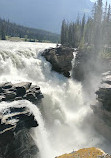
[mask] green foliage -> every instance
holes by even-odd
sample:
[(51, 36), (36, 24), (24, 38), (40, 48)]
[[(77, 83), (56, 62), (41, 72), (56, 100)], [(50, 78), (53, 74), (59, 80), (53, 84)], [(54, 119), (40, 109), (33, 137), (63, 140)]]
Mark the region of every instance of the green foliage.
[[(57, 43), (58, 42), (60, 37), (59, 36), (58, 34), (53, 33), (46, 31), (43, 30), (30, 28), (18, 25), (14, 23), (9, 22), (9, 19), (8, 21), (1, 19), (0, 20), (0, 35), (1, 39), (3, 39), (4, 41), (5, 37), (5, 36), (16, 37), (24, 38), (26, 42), (27, 41), (32, 41), (30, 42), (39, 41), (48, 41)], [(30, 39), (32, 40), (29, 40)]]
[(0, 34), (1, 36), (1, 40), (6, 40), (5, 29), (5, 24), (3, 23), (2, 22)]

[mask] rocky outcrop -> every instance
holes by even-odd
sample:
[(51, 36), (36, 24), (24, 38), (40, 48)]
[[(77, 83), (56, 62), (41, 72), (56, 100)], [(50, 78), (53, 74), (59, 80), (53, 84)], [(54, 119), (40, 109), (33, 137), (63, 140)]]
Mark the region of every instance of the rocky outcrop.
[(1, 111), (0, 116), (0, 157), (3, 158), (32, 158), (37, 157), (38, 148), (37, 147), (33, 139), (30, 134), (30, 129), (33, 127), (37, 127), (38, 125), (38, 124), (33, 115), (28, 108), (24, 107), (11, 107)]
[[(30, 111), (25, 105), (22, 105), (22, 107), (18, 107), (21, 105), (19, 105), (16, 107), (5, 108), (4, 110), (0, 111), (0, 157), (3, 158), (37, 158), (38, 148), (35, 143), (30, 133), (30, 129), (38, 126), (38, 122), (36, 121), (34, 116)], [(33, 84), (29, 82), (24, 82), (13, 84), (10, 82), (6, 82), (8, 83), (4, 83), (0, 84), (0, 102), (4, 101), (9, 102), (11, 102), (17, 100), (21, 100), (25, 99), (30, 101), (31, 102), (36, 104), (40, 102), (43, 97), (39, 87), (35, 85), (31, 85)]]
[(101, 102), (101, 107), (108, 111), (111, 111), (111, 72), (106, 72), (108, 73), (104, 73), (103, 76), (101, 84), (99, 89), (96, 93), (97, 95), (97, 99), (99, 102), (100, 104)]
[(84, 148), (77, 151), (73, 151), (73, 152), (69, 154), (65, 154), (55, 158), (73, 158), (71, 157), (76, 158), (78, 157), (79, 158), (84, 158), (82, 157), (87, 158), (93, 158), (91, 157), (98, 158), (111, 158), (111, 156), (107, 154), (105, 154), (105, 152), (98, 148), (93, 147), (91, 148)]
[(71, 62), (73, 58), (73, 55), (74, 49), (61, 46), (59, 47), (47, 49), (42, 53), (42, 56), (44, 56), (46, 60), (52, 64), (52, 70), (56, 70), (55, 71), (60, 73), (67, 77), (70, 77), (70, 72), (68, 72), (72, 70), (72, 64)]
[(111, 72), (108, 72), (103, 74), (101, 83), (99, 88), (97, 92), (96, 91), (97, 98), (96, 98), (97, 100), (95, 104), (96, 105), (91, 106), (93, 110), (95, 119), (95, 126), (96, 130), (98, 130), (100, 134), (104, 136), (107, 140), (111, 141), (110, 133), (111, 129)]
[(3, 101), (8, 101), (21, 100), (25, 99), (30, 101), (34, 103), (40, 101), (43, 96), (40, 90), (40, 87), (32, 85), (32, 83), (28, 82), (23, 82), (15, 84), (10, 83), (12, 82), (8, 82), (6, 83), (0, 84), (0, 102)]

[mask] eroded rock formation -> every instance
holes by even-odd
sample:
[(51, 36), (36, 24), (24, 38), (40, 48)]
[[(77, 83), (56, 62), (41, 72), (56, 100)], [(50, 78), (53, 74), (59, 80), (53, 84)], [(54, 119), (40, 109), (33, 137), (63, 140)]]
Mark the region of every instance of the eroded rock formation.
[[(32, 137), (30, 131), (33, 127), (37, 127), (38, 125), (38, 123), (36, 119), (35, 121), (35, 117), (28, 108), (24, 105), (20, 106), (19, 104), (15, 107), (11, 106), (8, 108), (2, 108), (4, 109), (0, 111), (0, 157), (3, 158), (37, 158), (37, 154), (39, 150), (35, 143), (35, 142)], [(13, 84), (10, 82), (6, 83), (4, 83), (0, 84), (0, 102), (4, 101), (9, 102), (11, 102), (17, 100), (27, 100), (33, 103), (38, 104), (41, 100), (43, 97), (43, 96), (40, 90), (40, 87), (36, 86), (33, 86), (32, 83), (28, 82), (23, 82), (15, 84)]]
[(3, 158), (33, 158), (37, 155), (38, 149), (35, 143), (30, 134), (30, 129), (33, 127), (37, 127), (38, 125), (38, 124), (33, 115), (28, 108), (24, 107), (12, 107), (5, 109), (0, 112), (0, 157)]
[(43, 96), (40, 90), (40, 87), (36, 86), (37, 85), (33, 86), (32, 83), (28, 82), (23, 82), (15, 84), (10, 83), (12, 82), (8, 82), (6, 83), (0, 84), (0, 101), (8, 101), (21, 100), (25, 99), (30, 101), (34, 103), (35, 102), (41, 101), (40, 100), (42, 97), (43, 99)]
[(72, 64), (71, 62), (73, 58), (73, 55), (74, 49), (66, 47), (61, 46), (59, 47), (47, 49), (42, 53), (42, 56), (44, 56), (46, 60), (50, 62), (52, 65), (52, 70), (56, 70), (55, 71), (63, 74), (64, 76), (69, 77), (70, 77), (70, 72), (68, 72), (72, 70)]

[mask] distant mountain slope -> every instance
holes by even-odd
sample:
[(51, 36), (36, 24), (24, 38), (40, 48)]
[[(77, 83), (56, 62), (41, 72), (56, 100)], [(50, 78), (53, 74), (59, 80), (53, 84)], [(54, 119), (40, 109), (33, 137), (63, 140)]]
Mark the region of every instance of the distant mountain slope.
[(35, 40), (36, 38), (39, 41), (47, 41), (54, 42), (58, 42), (59, 40), (60, 35), (46, 31), (38, 29), (30, 28), (15, 24), (16, 23), (11, 23), (8, 21), (7, 21), (0, 19), (0, 32), (4, 32), (5, 34), (5, 35), (13, 37), (17, 37), (31, 39)]
[(38, 28), (51, 31), (53, 32), (57, 32), (60, 31), (61, 22), (65, 17), (65, 19), (74, 21), (74, 20), (77, 16), (79, 12), (80, 16), (85, 12), (86, 14), (90, 12), (93, 5), (93, 3), (89, 0), (0, 0), (0, 15), (1, 17), (9, 19), (13, 22), (15, 22), (21, 25), (23, 25), (31, 27)]

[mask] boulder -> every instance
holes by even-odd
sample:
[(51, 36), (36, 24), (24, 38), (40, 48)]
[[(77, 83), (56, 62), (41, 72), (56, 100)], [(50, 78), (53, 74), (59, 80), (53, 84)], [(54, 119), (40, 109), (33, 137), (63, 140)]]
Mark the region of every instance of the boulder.
[(71, 62), (73, 58), (73, 55), (74, 49), (66, 47), (61, 46), (59, 47), (47, 49), (42, 53), (42, 56), (44, 56), (46, 60), (50, 62), (52, 66), (52, 70), (53, 70), (62, 74), (67, 77), (70, 77), (70, 72), (68, 72), (72, 70), (72, 64)]

